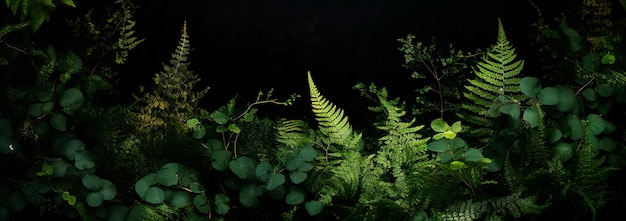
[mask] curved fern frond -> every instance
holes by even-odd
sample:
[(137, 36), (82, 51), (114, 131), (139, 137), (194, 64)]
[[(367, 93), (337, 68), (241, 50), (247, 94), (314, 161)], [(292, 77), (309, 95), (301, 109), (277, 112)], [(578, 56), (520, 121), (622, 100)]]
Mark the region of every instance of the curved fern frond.
[(4, 36), (12, 32), (17, 31), (26, 27), (29, 25), (27, 22), (21, 22), (23, 23), (13, 24), (7, 24), (0, 28), (0, 42), (4, 37)]
[(276, 131), (276, 141), (280, 143), (284, 144), (290, 147), (295, 148), (311, 144), (315, 141), (315, 135), (304, 121), (300, 120), (293, 120), (281, 119), (275, 127)]
[(319, 124), (319, 129), (323, 134), (329, 138), (329, 143), (344, 145), (348, 148), (356, 148), (361, 138), (361, 134), (353, 134), (352, 127), (348, 121), (348, 117), (344, 116), (344, 111), (336, 106), (321, 95), (312, 79), (310, 72), (308, 72), (308, 80), (310, 91), (312, 106), (313, 111)]

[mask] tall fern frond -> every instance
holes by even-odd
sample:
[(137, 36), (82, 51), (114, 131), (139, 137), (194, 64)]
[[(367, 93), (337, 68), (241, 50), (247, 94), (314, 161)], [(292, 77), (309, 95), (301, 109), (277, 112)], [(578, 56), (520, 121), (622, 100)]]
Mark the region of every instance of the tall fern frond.
[(308, 80), (312, 105), (312, 109), (315, 115), (319, 125), (319, 129), (323, 134), (329, 138), (329, 143), (344, 145), (348, 148), (352, 149), (357, 148), (361, 138), (361, 134), (355, 134), (346, 116), (344, 116), (344, 111), (336, 106), (321, 95), (316, 86), (311, 76), (310, 72), (308, 72)]
[(485, 141), (494, 131), (494, 126), (498, 124), (496, 119), (500, 114), (498, 111), (498, 105), (502, 103), (498, 98), (504, 98), (514, 101), (520, 101), (524, 98), (523, 94), (519, 93), (519, 85), (521, 78), (517, 77), (523, 68), (524, 60), (518, 60), (514, 48), (508, 40), (505, 33), (500, 19), (498, 19), (498, 33), (497, 42), (477, 64), (473, 70), (477, 78), (469, 80), (469, 84), (464, 87), (468, 90), (463, 94), (469, 100), (468, 104), (463, 104), (462, 107), (465, 111), (457, 115), (466, 123), (475, 125), (477, 129), (470, 130), (468, 134)]

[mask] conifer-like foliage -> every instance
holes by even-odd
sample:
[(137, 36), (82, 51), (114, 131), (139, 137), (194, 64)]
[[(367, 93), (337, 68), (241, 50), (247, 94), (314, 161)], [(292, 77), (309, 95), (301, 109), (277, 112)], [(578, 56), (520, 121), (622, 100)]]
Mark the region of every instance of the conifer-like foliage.
[(518, 103), (524, 98), (519, 92), (520, 79), (518, 76), (523, 68), (524, 61), (516, 59), (515, 49), (508, 40), (500, 20), (498, 20), (498, 32), (497, 43), (488, 51), (481, 61), (479, 61), (474, 69), (477, 78), (469, 80), (469, 85), (464, 87), (468, 90), (463, 95), (471, 102), (466, 102), (461, 107), (467, 111), (460, 113), (459, 117), (469, 124), (477, 126), (471, 130), (469, 134), (483, 139), (481, 141), (487, 141), (486, 138), (492, 135), (494, 131), (494, 127), (497, 123), (496, 118), (500, 116), (500, 112), (511, 112), (501, 109), (506, 107), (504, 103), (509, 102)]
[(194, 87), (201, 79), (189, 69), (189, 62), (187, 61), (190, 51), (189, 37), (187, 33), (187, 27), (185, 22), (182, 29), (182, 34), (178, 46), (172, 54), (169, 65), (163, 65), (163, 71), (156, 74), (153, 79), (155, 83), (152, 93), (146, 93), (139, 101), (146, 105), (140, 108), (135, 124), (139, 131), (146, 132), (162, 129), (169, 127), (182, 129), (186, 129), (185, 123), (187, 119), (192, 119), (194, 113), (199, 113), (200, 109), (197, 108), (198, 103), (208, 90), (208, 87), (197, 92)]

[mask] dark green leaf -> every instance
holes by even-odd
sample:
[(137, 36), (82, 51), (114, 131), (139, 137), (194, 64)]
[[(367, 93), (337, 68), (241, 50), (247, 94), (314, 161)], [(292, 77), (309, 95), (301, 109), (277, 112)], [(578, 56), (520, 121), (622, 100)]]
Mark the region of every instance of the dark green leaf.
[(528, 123), (531, 128), (537, 127), (538, 126), (540, 122), (540, 118), (538, 108), (535, 106), (532, 107), (527, 109), (526, 109), (523, 114), (523, 119)]
[(103, 183), (101, 178), (96, 175), (87, 175), (82, 178), (82, 184), (88, 189), (95, 192), (100, 191), (103, 187)]
[(325, 205), (321, 202), (316, 200), (312, 200), (305, 203), (305, 207), (309, 215), (313, 216), (318, 214), (323, 210), (324, 206)]
[(165, 194), (163, 190), (161, 188), (157, 187), (151, 187), (147, 189), (144, 194), (144, 195), (140, 197), (145, 201), (149, 203), (155, 204), (159, 204), (163, 202), (165, 198)]
[(104, 179), (102, 179), (103, 187), (100, 191), (100, 192), (102, 195), (104, 200), (111, 200), (115, 198), (117, 192), (116, 187), (111, 181)]
[(541, 91), (542, 87), (541, 81), (538, 78), (534, 77), (525, 77), (520, 80), (520, 91), (526, 95), (532, 97), (536, 96)]
[(566, 88), (558, 88), (559, 94), (559, 101), (556, 105), (556, 107), (559, 111), (563, 112), (567, 112), (573, 110), (575, 106), (576, 108), (577, 102), (577, 100), (575, 94), (570, 90)]
[(573, 145), (569, 143), (561, 142), (557, 142), (553, 148), (554, 155), (563, 162), (564, 162), (570, 159), (573, 155)]
[(74, 165), (80, 170), (86, 170), (91, 169), (95, 167), (95, 163), (93, 159), (94, 158), (91, 153), (92, 152), (86, 151), (79, 151), (81, 152), (77, 152), (74, 161), (75, 159), (75, 163)]
[(80, 105), (84, 102), (84, 98), (83, 94), (79, 89), (75, 88), (70, 88), (66, 90), (65, 90), (61, 96), (59, 103), (63, 108), (71, 107)]
[(299, 204), (303, 202), (306, 196), (304, 190), (303, 192), (300, 188), (293, 186), (295, 187), (291, 187), (289, 192), (286, 196), (285, 198), (285, 202), (290, 205), (295, 205)]
[(450, 149), (450, 144), (449, 140), (437, 140), (427, 145), (428, 150), (441, 153), (446, 151)]
[(230, 151), (222, 149), (213, 153), (211, 156), (213, 160), (211, 164), (213, 168), (219, 171), (225, 171), (228, 167), (230, 163), (232, 155)]
[(594, 114), (589, 114), (586, 119), (588, 122), (588, 129), (591, 134), (595, 136), (601, 133), (605, 130), (606, 126), (606, 122), (600, 115)]
[(251, 158), (244, 156), (237, 158), (229, 163), (229, 167), (231, 171), (241, 179), (247, 179), (249, 176), (254, 174), (256, 166), (256, 162)]
[(477, 162), (483, 159), (484, 157), (481, 152), (481, 151), (475, 148), (469, 148), (465, 153), (465, 159), (472, 162)]
[(61, 113), (56, 113), (54, 114), (53, 114), (50, 120), (50, 123), (53, 128), (60, 131), (66, 131), (67, 129), (67, 123), (65, 115)]
[(266, 189), (268, 190), (272, 190), (281, 185), (284, 184), (285, 180), (285, 176), (283, 174), (279, 173), (271, 173), (271, 174), (268, 179), (266, 185)]
[(241, 189), (239, 195), (240, 202), (244, 207), (248, 208), (252, 208), (258, 206), (260, 202), (259, 201), (257, 197), (261, 195), (262, 191), (261, 190), (260, 191), (258, 186), (250, 184), (245, 184)]
[(555, 105), (559, 103), (559, 90), (553, 87), (547, 87), (543, 89), (542, 89), (538, 96), (539, 101), (544, 105)]
[(87, 204), (92, 207), (99, 207), (103, 202), (103, 198), (101, 193), (99, 192), (91, 192), (87, 194), (86, 199)]
[(193, 202), (196, 208), (200, 213), (207, 214), (210, 210), (210, 203), (206, 196), (203, 194), (199, 194), (194, 197)]
[(160, 184), (165, 186), (169, 186), (176, 185), (178, 182), (178, 178), (180, 169), (179, 169), (182, 165), (175, 163), (169, 163), (164, 165), (163, 165), (159, 170), (157, 174), (156, 181)]
[(307, 173), (299, 171), (291, 171), (289, 174), (291, 180), (294, 184), (298, 184), (301, 183), (306, 180), (307, 176)]
[(262, 182), (266, 182), (270, 175), (273, 171), (273, 167), (272, 166), (269, 162), (263, 161), (258, 164), (255, 171), (255, 175), (256, 175), (258, 180)]
[(229, 119), (228, 120), (228, 115), (220, 111), (217, 111), (212, 114), (211, 115), (211, 116), (215, 122), (221, 125), (223, 125), (227, 123)]
[(190, 203), (191, 201), (191, 195), (188, 193), (184, 191), (174, 191), (172, 194), (170, 201), (169, 199), (169, 204), (174, 207), (176, 208), (184, 206)]

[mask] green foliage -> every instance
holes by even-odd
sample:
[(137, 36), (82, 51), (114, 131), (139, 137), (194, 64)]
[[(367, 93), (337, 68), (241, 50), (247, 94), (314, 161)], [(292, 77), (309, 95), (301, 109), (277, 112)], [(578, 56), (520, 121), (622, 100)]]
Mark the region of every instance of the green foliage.
[[(450, 44), (448, 53), (446, 53), (438, 49), (434, 37), (429, 45), (425, 45), (421, 42), (412, 43), (415, 36), (409, 34), (405, 39), (397, 39), (402, 45), (397, 49), (404, 54), (404, 62), (403, 67), (412, 71), (411, 77), (420, 81), (424, 86), (415, 90), (418, 94), (415, 105), (412, 109), (412, 114), (421, 120), (428, 120), (432, 117), (438, 117), (444, 119), (444, 112), (455, 112), (459, 110), (462, 97), (462, 82), (466, 79), (470, 77), (467, 70), (481, 52), (469, 53), (465, 55), (463, 51), (455, 49)], [(426, 80), (427, 83), (422, 83)], [(435, 111), (436, 115), (432, 114)]]
[(504, 31), (501, 21), (497, 20), (499, 25), (497, 43), (486, 53), (481, 62), (478, 62), (474, 72), (477, 78), (469, 80), (470, 85), (464, 86), (467, 90), (463, 95), (471, 102), (461, 105), (465, 111), (458, 114), (461, 119), (470, 124), (477, 127), (468, 131), (470, 136), (479, 138), (483, 142), (488, 142), (490, 136), (495, 132), (500, 112), (515, 118), (519, 118), (519, 102), (523, 102), (524, 96), (518, 92), (520, 91), (519, 86), (521, 79), (517, 76), (520, 74), (524, 64), (523, 60), (517, 60), (514, 48), (508, 40)]
[(6, 0), (6, 5), (11, 11), (15, 15), (19, 15), (22, 21), (28, 21), (33, 31), (37, 31), (41, 26), (42, 24), (50, 19), (50, 15), (54, 10), (56, 6), (55, 3), (64, 5), (72, 7), (76, 7), (72, 0), (55, 0), (53, 3), (53, 0)]
[[(139, 112), (136, 117), (135, 123), (135, 127), (138, 132), (152, 137), (156, 131), (161, 131), (165, 129), (172, 129), (186, 132), (187, 128), (185, 122), (201, 112), (197, 107), (198, 103), (208, 90), (208, 88), (199, 91), (195, 91), (195, 86), (200, 80), (196, 74), (189, 70), (189, 63), (187, 59), (190, 52), (190, 46), (187, 31), (186, 21), (183, 25), (182, 32), (179, 44), (174, 53), (172, 53), (169, 65), (163, 65), (163, 71), (155, 75), (154, 79), (155, 85), (152, 93), (147, 93), (141, 98), (136, 98), (138, 103), (139, 102), (145, 105), (139, 107)], [(154, 139), (160, 139), (158, 136)]]

